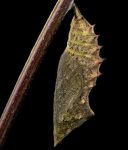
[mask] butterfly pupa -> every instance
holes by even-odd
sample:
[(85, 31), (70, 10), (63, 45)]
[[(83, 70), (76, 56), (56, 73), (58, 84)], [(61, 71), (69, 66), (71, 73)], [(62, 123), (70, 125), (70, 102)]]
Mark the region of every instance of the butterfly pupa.
[(99, 51), (100, 47), (98, 44), (98, 37), (94, 32), (94, 26), (90, 25), (88, 21), (82, 16), (79, 10), (75, 5), (75, 13), (73, 18), (71, 22), (69, 34), (66, 48), (61, 56), (58, 67), (56, 83), (55, 87), (54, 100), (54, 146), (55, 146), (66, 136), (73, 130), (78, 127), (83, 123), (88, 120), (88, 118), (94, 116), (94, 112), (92, 110), (89, 105), (89, 94), (91, 89), (95, 86), (96, 80), (99, 75), (99, 67), (101, 60), (99, 56)]

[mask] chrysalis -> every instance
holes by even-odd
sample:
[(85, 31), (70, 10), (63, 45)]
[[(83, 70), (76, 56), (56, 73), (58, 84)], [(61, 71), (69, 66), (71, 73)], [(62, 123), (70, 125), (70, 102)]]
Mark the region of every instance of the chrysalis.
[(95, 85), (97, 77), (99, 76), (99, 66), (102, 60), (99, 56), (99, 53), (100, 47), (98, 44), (98, 37), (94, 32), (94, 26), (90, 25), (87, 21), (81, 14), (77, 7), (75, 5), (75, 14), (72, 20), (68, 38), (67, 45), (67, 46), (60, 59), (59, 64), (57, 75), (55, 90), (54, 97), (54, 145), (58, 144), (58, 143), (74, 129), (78, 127), (83, 123), (89, 118), (94, 115), (94, 113), (91, 109), (89, 105), (89, 99), (88, 99), (90, 91)]

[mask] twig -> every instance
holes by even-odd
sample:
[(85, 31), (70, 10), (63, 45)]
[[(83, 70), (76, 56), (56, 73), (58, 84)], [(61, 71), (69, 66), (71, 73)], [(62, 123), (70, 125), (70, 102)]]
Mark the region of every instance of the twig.
[(0, 145), (2, 145), (4, 137), (5, 137), (7, 130), (10, 125), (13, 118), (17, 110), (19, 105), (21, 102), (27, 88), (30, 83), (33, 76), (36, 71), (36, 69), (39, 65), (46, 51), (46, 49), (48, 46), (54, 34), (65, 15), (71, 7), (73, 3), (73, 0), (58, 0), (46, 23), (37, 40), (33, 48), (19, 77), (12, 92), (0, 119)]

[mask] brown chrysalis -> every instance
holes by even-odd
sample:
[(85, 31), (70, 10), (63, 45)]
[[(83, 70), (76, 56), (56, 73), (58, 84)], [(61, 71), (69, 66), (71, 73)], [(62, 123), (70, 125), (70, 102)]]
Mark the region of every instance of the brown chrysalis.
[(100, 47), (98, 44), (98, 37), (94, 32), (94, 26), (90, 25), (87, 21), (81, 14), (77, 7), (75, 5), (75, 14), (72, 20), (68, 38), (67, 45), (67, 46), (60, 59), (58, 69), (55, 89), (54, 98), (54, 145), (56, 145), (66, 136), (74, 129), (78, 127), (83, 123), (89, 118), (94, 115), (94, 113), (91, 109), (89, 105), (89, 95), (90, 91), (95, 85), (97, 77), (100, 75), (99, 71), (99, 67), (102, 60), (99, 56), (99, 53)]

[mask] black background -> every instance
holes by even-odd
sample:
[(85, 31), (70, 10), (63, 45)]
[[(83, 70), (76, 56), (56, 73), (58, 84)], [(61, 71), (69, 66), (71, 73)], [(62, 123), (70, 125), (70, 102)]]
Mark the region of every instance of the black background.
[[(124, 116), (125, 112), (123, 104), (125, 100), (121, 95), (122, 89), (126, 89), (119, 83), (122, 83), (120, 74), (123, 74), (123, 65), (120, 65), (123, 57), (123, 50), (121, 42), (122, 38), (121, 33), (125, 32), (125, 28), (123, 17), (122, 3), (116, 1), (116, 3), (109, 1), (91, 0), (87, 1), (83, 0), (75, 0), (85, 18), (92, 24), (96, 24), (95, 29), (96, 34), (100, 34), (99, 40), (99, 44), (103, 46), (100, 53), (101, 57), (106, 59), (99, 69), (103, 75), (98, 78), (96, 87), (94, 87), (90, 94), (90, 104), (96, 115), (91, 119), (85, 123), (79, 128), (74, 131), (61, 143), (55, 149), (59, 150), (71, 148), (75, 148), (80, 150), (85, 149), (98, 149), (100, 150), (109, 149), (122, 146), (122, 150), (125, 143), (121, 143), (121, 140), (125, 131), (123, 131)], [(38, 70), (35, 76), (19, 110), (7, 135), (5, 143), (2, 149), (5, 150), (33, 149), (37, 150), (40, 149), (51, 150), (53, 149), (52, 126), (52, 115), (53, 97), (56, 75), (59, 58), (65, 48), (71, 19), (73, 14), (71, 10), (66, 16), (47, 51), (47, 53)], [(50, 13), (56, 2), (56, 0), (39, 1), (35, 0), (31, 1), (19, 0), (17, 2), (13, 1), (7, 1), (4, 3), (0, 2), (0, 19), (1, 17), (0, 26), (0, 39), (1, 37), (0, 46), (0, 114), (2, 113), (11, 92), (29, 54), (38, 36)]]

